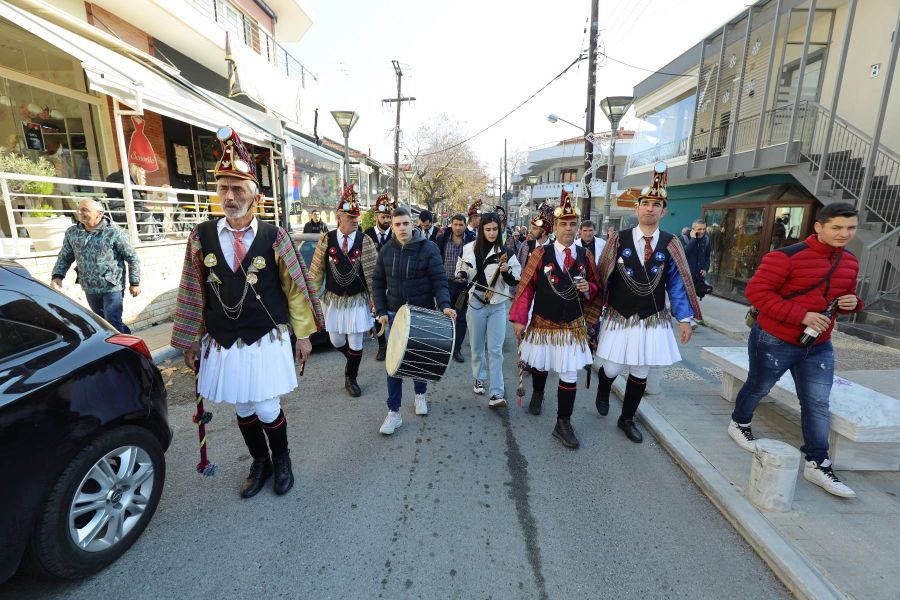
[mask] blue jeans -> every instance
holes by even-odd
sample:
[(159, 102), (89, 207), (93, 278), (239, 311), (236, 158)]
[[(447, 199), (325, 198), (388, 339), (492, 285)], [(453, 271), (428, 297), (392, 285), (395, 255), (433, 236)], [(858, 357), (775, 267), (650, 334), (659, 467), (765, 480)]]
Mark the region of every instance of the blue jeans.
[(466, 316), (469, 333), (473, 379), (486, 380), (490, 375), (489, 386), (489, 396), (504, 397), (503, 359), (502, 349), (506, 333), (509, 303), (505, 301), (497, 304), (483, 305), (476, 299), (470, 299), (470, 305)]
[(807, 459), (820, 463), (828, 457), (828, 440), (830, 425), (829, 398), (834, 376), (834, 356), (831, 341), (805, 348), (785, 342), (754, 325), (750, 333), (748, 344), (749, 364), (748, 378), (738, 393), (732, 419), (739, 424), (750, 423), (757, 404), (767, 394), (786, 371), (790, 370), (795, 383), (801, 411), (801, 425), (804, 444), (801, 448)]
[[(387, 382), (388, 394), (387, 405), (390, 411), (399, 411), (402, 400), (402, 391), (403, 379), (398, 377), (394, 377), (387, 375)], [(423, 380), (414, 380), (414, 389), (416, 394), (424, 394), (427, 390), (427, 382)], [(391, 324), (396, 313), (390, 310), (388, 316)], [(390, 326), (385, 331), (385, 339), (388, 340), (390, 335)]]
[(86, 298), (91, 309), (94, 313), (102, 317), (121, 333), (130, 334), (131, 330), (122, 322), (124, 290), (104, 293), (86, 293)]

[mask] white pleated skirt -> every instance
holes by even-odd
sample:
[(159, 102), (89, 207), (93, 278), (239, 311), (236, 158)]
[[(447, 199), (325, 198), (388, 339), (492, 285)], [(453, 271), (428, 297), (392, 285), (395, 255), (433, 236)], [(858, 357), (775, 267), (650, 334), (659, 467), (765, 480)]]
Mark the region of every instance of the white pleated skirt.
[(264, 335), (258, 343), (238, 346), (237, 342), (229, 348), (222, 347), (207, 335), (203, 337), (199, 377), (199, 393), (207, 400), (234, 404), (240, 402), (257, 402), (289, 393), (297, 387), (298, 383), (295, 363), (289, 335), (283, 332), (281, 341), (273, 334), (274, 340), (270, 340), (270, 334)]
[(359, 333), (369, 331), (374, 325), (374, 321), (372, 317), (371, 310), (367, 303), (363, 302), (355, 305), (337, 307), (328, 303), (324, 303), (325, 323), (325, 329), (329, 332), (339, 334)]
[(672, 327), (667, 324), (659, 324), (647, 327), (642, 321), (627, 327), (623, 327), (611, 321), (604, 319), (601, 325), (596, 354), (598, 358), (625, 365), (636, 366), (667, 366), (680, 361), (681, 357)]
[(525, 363), (534, 368), (543, 371), (553, 371), (559, 373), (569, 372), (578, 370), (592, 363), (592, 357), (587, 343), (583, 342), (570, 345), (538, 344), (523, 340), (520, 347), (520, 357)]

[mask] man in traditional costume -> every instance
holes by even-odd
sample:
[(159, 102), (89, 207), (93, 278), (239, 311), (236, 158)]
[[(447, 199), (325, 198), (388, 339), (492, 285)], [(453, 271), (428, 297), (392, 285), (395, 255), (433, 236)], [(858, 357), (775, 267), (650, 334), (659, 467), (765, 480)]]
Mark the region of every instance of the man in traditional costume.
[(370, 280), (377, 258), (378, 251), (370, 237), (363, 234), (358, 225), (360, 210), (355, 183), (346, 187), (336, 210), (337, 228), (322, 235), (315, 249), (310, 268), (311, 278), (316, 289), (323, 290), (322, 302), (325, 315), (325, 327), (332, 343), (346, 358), (345, 373), (345, 388), (352, 397), (359, 397), (362, 393), (357, 381), (359, 368), (362, 357), (364, 335), (375, 325), (372, 315), (373, 303), (370, 287)]
[[(367, 228), (364, 233), (372, 239), (376, 246), (376, 249), (380, 252), (382, 248), (392, 236), (391, 227), (391, 213), (393, 209), (397, 207), (397, 203), (385, 190), (377, 199), (374, 211), (375, 223), (372, 227)], [(375, 359), (380, 362), (385, 360), (387, 343), (385, 331), (382, 330), (379, 336), (377, 334), (378, 350)]]
[(480, 222), (480, 216), (482, 212), (483, 203), (482, 199), (479, 198), (470, 203), (467, 209), (467, 220), (468, 218), (465, 234), (469, 242), (477, 238), (477, 232)]
[(597, 295), (599, 289), (593, 256), (583, 248), (574, 245), (578, 219), (570, 189), (565, 189), (552, 217), (543, 214), (541, 228), (553, 225), (557, 238), (553, 244), (535, 246), (522, 273), (510, 314), (516, 336), (520, 338), (520, 360), (531, 368), (533, 391), (528, 411), (535, 416), (541, 413), (545, 387), (550, 369), (559, 373), (557, 422), (552, 434), (568, 448), (575, 449), (580, 445), (570, 422), (575, 400), (578, 371), (592, 362), (587, 325), (596, 321), (600, 307)]
[[(610, 235), (598, 265), (606, 303), (599, 331), (596, 355), (602, 362), (598, 372), (597, 410), (602, 416), (608, 414), (610, 389), (617, 375), (626, 367), (629, 371), (618, 426), (632, 442), (641, 443), (644, 437), (633, 420), (645, 390), (650, 367), (670, 365), (681, 360), (671, 321), (673, 314), (679, 323), (679, 338), (683, 345), (691, 339), (693, 319), (699, 319), (701, 315), (690, 272), (679, 237), (659, 229), (659, 222), (667, 210), (667, 171), (665, 163), (658, 163), (654, 169), (652, 185), (642, 190), (636, 208), (639, 225)], [(666, 295), (672, 310), (666, 307)]]
[[(217, 179), (217, 193), (226, 217), (198, 224), (189, 236), (177, 299), (171, 345), (184, 351), (184, 362), (193, 369), (199, 359), (198, 393), (210, 401), (234, 404), (238, 425), (253, 460), (249, 474), (239, 490), (243, 499), (256, 495), (274, 471), (274, 493), (281, 495), (290, 490), (294, 481), (289, 454), (286, 421), (279, 397), (298, 387), (295, 359), (305, 363), (311, 349), (309, 336), (324, 326), (321, 310), (312, 292), (306, 268), (285, 229), (257, 220), (254, 211), (261, 197), (251, 157), (230, 127), (223, 127), (217, 134), (223, 151), (214, 172)], [(291, 332), (297, 337), (295, 348), (291, 348)]]
[(553, 208), (545, 200), (530, 221), (530, 239), (527, 239), (521, 246), (517, 258), (521, 265), (526, 265), (530, 254), (538, 247), (546, 245), (550, 242), (549, 236), (553, 229)]

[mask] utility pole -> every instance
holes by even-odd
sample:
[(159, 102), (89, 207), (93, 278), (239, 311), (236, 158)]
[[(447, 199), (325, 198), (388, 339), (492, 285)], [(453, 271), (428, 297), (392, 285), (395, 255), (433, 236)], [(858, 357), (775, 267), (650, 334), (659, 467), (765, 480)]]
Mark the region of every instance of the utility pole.
[[(596, 66), (597, 42), (599, 35), (598, 15), (599, 11), (599, 0), (591, 0), (591, 6), (588, 75), (585, 137), (592, 136), (594, 131), (596, 98)], [(593, 145), (586, 138), (584, 143), (585, 151), (585, 167), (586, 197), (583, 201), (581, 209), (581, 220), (590, 219), (592, 201), (591, 194), (591, 185), (593, 178), (592, 166), (593, 160)]]
[(503, 197), (504, 198), (503, 203), (504, 211), (508, 212), (508, 201), (505, 196), (508, 191), (509, 185), (509, 176), (507, 168), (507, 140), (505, 137), (504, 142), (504, 147), (503, 170), (505, 184), (502, 191)]
[(387, 103), (391, 103), (396, 102), (396, 116), (395, 137), (394, 160), (394, 177), (393, 194), (395, 201), (399, 202), (399, 158), (400, 136), (400, 118), (401, 106), (403, 102), (408, 102), (415, 101), (416, 97), (403, 97), (401, 91), (402, 71), (399, 63), (396, 59), (391, 61), (395, 71), (397, 84), (397, 98), (383, 99), (382, 102)]

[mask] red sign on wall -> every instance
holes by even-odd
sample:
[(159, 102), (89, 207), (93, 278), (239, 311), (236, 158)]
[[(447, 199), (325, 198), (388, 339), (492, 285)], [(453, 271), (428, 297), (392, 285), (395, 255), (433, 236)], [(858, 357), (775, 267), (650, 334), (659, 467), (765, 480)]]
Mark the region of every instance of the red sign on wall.
[(156, 172), (159, 168), (155, 153), (149, 140), (144, 132), (145, 122), (143, 118), (132, 115), (131, 119), (134, 129), (129, 142), (128, 155), (129, 164), (134, 164), (141, 167), (148, 173)]

